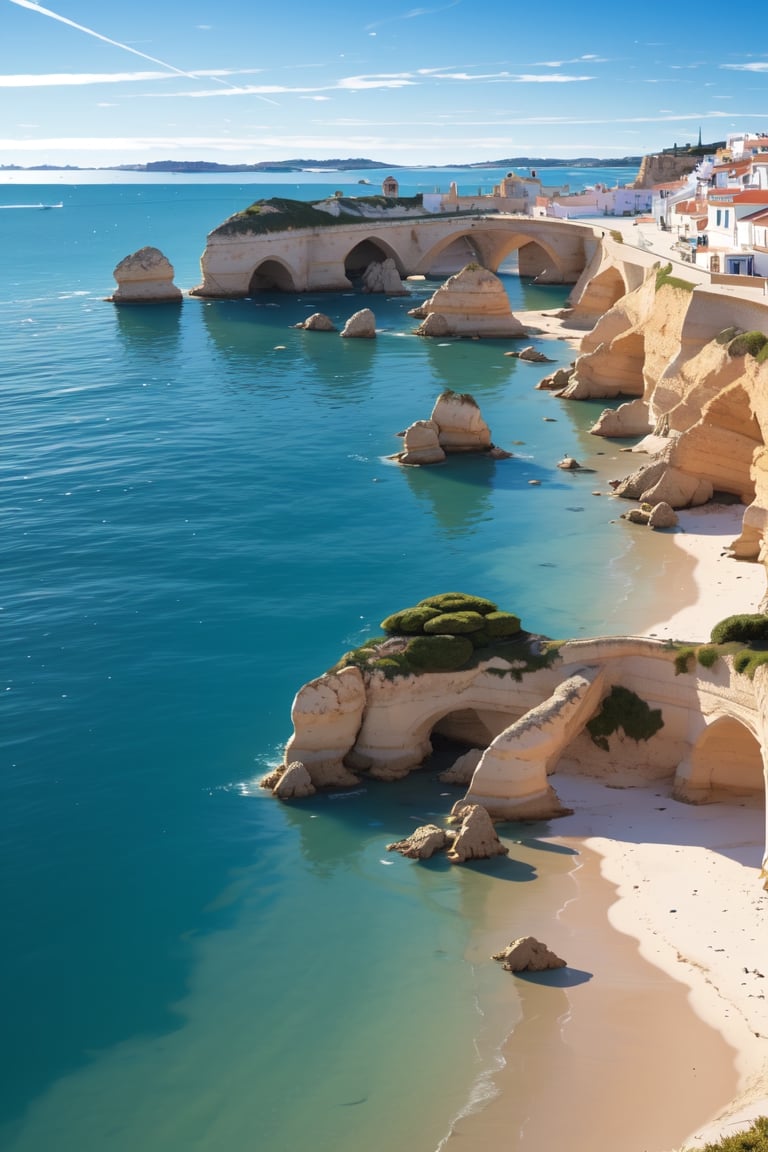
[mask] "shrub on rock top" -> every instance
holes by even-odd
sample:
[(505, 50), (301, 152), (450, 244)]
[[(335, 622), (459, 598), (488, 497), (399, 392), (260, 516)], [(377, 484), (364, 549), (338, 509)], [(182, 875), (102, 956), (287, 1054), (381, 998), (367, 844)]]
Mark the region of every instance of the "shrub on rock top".
[(427, 606), (417, 606), (397, 612), (387, 617), (380, 623), (385, 632), (392, 634), (419, 635), (423, 633), (426, 623), (432, 619), (441, 615), (440, 609)]
[(521, 629), (521, 622), (519, 617), (511, 613), (500, 611), (494, 611), (484, 616), (483, 627), (491, 639), (501, 639), (517, 634)]
[(475, 650), (469, 637), (455, 635), (440, 635), (428, 636), (415, 636), (410, 642), (406, 650), (406, 657), (412, 665), (422, 671), (458, 671), (470, 658)]
[(768, 644), (768, 615), (762, 614), (740, 614), (730, 616), (725, 618), (713, 627), (710, 638), (713, 643), (722, 644), (734, 641), (750, 644)]
[(435, 607), (442, 612), (468, 611), (477, 612), (483, 615), (497, 611), (497, 605), (491, 601), (486, 599), (459, 592), (449, 592), (422, 599), (417, 606)]
[(426, 621), (423, 630), (426, 635), (441, 634), (463, 635), (476, 632), (484, 627), (484, 619), (478, 612), (470, 611), (458, 611), (454, 612), (439, 613), (435, 618)]

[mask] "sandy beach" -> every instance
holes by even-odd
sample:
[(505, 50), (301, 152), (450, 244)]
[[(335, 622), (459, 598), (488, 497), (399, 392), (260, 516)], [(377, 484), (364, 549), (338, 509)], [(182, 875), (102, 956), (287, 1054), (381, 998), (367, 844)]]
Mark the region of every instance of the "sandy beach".
[[(621, 790), (597, 780), (556, 773), (550, 780), (573, 814), (550, 824), (538, 843), (510, 843), (510, 854), (535, 866), (545, 849), (575, 852), (573, 869), (550, 888), (545, 899), (522, 909), (499, 884), (489, 896), (488, 936), (475, 944), (478, 964), (518, 935), (535, 934), (567, 960), (571, 978), (554, 973), (536, 980), (502, 974), (522, 988), (523, 1019), (503, 1049), (504, 1066), (494, 1080), (499, 1094), (479, 1111), (458, 1119), (445, 1146), (475, 1150), (501, 1146), (525, 1152), (546, 1152), (564, 1146), (571, 1152), (664, 1152), (699, 1148), (768, 1111), (768, 895), (759, 876), (766, 830), (764, 797), (730, 797), (728, 802), (691, 807), (671, 799), (671, 781)], [(744, 507), (714, 505), (680, 513), (680, 526), (657, 543), (664, 551), (664, 595), (644, 635), (706, 640), (714, 623), (733, 612), (758, 611), (766, 588), (763, 566), (735, 561), (727, 555), (728, 546), (738, 534)]]

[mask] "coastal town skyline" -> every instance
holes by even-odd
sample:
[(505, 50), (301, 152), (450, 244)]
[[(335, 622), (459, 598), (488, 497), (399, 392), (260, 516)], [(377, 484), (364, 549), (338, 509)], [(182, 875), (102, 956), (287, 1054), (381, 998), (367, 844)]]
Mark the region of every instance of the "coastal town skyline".
[(392, 164), (419, 166), (479, 163), (507, 156), (619, 158), (720, 139), (737, 130), (761, 131), (767, 118), (768, 55), (737, 47), (724, 51), (690, 37), (685, 14), (667, 6), (645, 12), (640, 30), (630, 13), (606, 12), (597, 25), (575, 17), (561, 0), (548, 5), (545, 13), (525, 10), (511, 15), (494, 0), (437, 2), (434, 7), (399, 7), (378, 15), (342, 1), (332, 16), (302, 0), (292, 6), (289, 25), (282, 10), (257, 10), (238, 0), (214, 7), (206, 3), (153, 5), (139, 0), (128, 8), (105, 8), (91, 0), (62, 0), (49, 6), (29, 0), (0, 0), (0, 28), (7, 51), (0, 83), (0, 107), (6, 129), (0, 141), (0, 165), (104, 167), (179, 159), (227, 164), (280, 162), (291, 156), (333, 157), (374, 156)]

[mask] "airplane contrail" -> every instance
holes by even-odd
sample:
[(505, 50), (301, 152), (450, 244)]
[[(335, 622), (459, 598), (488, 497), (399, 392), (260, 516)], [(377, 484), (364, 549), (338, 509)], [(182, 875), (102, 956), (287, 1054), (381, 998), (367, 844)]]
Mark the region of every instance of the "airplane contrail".
[[(13, 4), (45, 16), (82, 32), (110, 45), (116, 47), (162, 67), (176, 74), (189, 79), (200, 79), (194, 73), (176, 67), (169, 63), (102, 34), (38, 4), (32, 0), (9, 0)], [(207, 77), (212, 80), (236, 91), (239, 87), (217, 77)], [(277, 102), (262, 96), (258, 97), (266, 102), (277, 105)]]

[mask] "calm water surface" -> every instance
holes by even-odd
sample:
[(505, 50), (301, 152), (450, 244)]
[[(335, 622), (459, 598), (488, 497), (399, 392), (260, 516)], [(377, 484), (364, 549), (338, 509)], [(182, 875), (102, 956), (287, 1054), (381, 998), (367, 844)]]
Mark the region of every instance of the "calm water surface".
[[(387, 613), (435, 592), (457, 587), (495, 598), (531, 629), (559, 636), (626, 628), (635, 574), (630, 537), (611, 504), (590, 494), (624, 471), (610, 446), (586, 434), (600, 405), (565, 405), (534, 387), (542, 369), (504, 356), (504, 342), (430, 342), (413, 338), (407, 309), (435, 286), (424, 283), (408, 300), (336, 295), (116, 309), (108, 303), (114, 265), (145, 243), (163, 248), (185, 289), (197, 283), (205, 234), (226, 216), (265, 195), (313, 198), (349, 185), (324, 175), (300, 181), (94, 179), (69, 175), (35, 187), (19, 176), (0, 186), (0, 205), (63, 202), (61, 210), (0, 209), (3, 450), (0, 460), (2, 675), (0, 836), (3, 940), (1, 989), (6, 1065), (0, 1086), (0, 1145), (15, 1152), (243, 1151), (247, 1149), (381, 1152), (395, 1144), (432, 1152), (516, 1019), (517, 999), (464, 959), (468, 941), (483, 912), (485, 867), (418, 866), (386, 853), (385, 845), (454, 803), (430, 768), (399, 786), (364, 785), (357, 794), (283, 807), (254, 784), (290, 736), (290, 703), (295, 690), (371, 633)], [(428, 413), (445, 387), (474, 393), (497, 443), (516, 451), (509, 461), (462, 460), (434, 470), (400, 470), (385, 459), (398, 448), (397, 431)], [(349, 341), (290, 327), (319, 308), (339, 322), (372, 302), (380, 331), (376, 341)], [(567, 290), (527, 288), (510, 270), (503, 274), (514, 308), (558, 308)], [(403, 194), (447, 183), (456, 173), (398, 173)], [(597, 474), (562, 474), (554, 466), (564, 453), (580, 456)], [(537, 869), (508, 863), (510, 881), (529, 883)], [(564, 342), (541, 344), (561, 364), (573, 356)], [(502, 173), (471, 173), (468, 182), (493, 184)], [(614, 179), (595, 170), (579, 182)]]

